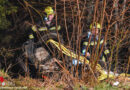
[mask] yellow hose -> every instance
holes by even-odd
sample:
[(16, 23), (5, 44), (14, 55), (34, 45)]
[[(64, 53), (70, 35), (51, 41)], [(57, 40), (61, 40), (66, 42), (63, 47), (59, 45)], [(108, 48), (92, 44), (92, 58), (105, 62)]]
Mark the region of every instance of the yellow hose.
[[(57, 42), (51, 39), (50, 38), (47, 42), (48, 45), (49, 41), (51, 43), (57, 47), (58, 49), (62, 51), (62, 53), (63, 53), (68, 56), (75, 58), (77, 58), (78, 56), (78, 55), (72, 52), (66, 48), (61, 44), (60, 44)], [(112, 79), (116, 77), (115, 74), (111, 73), (108, 74), (100, 65), (101, 64), (97, 64), (96, 68), (98, 72), (102, 73), (101, 74), (98, 78), (99, 81), (106, 79), (107, 79), (108, 75), (110, 76), (108, 77)], [(83, 56), (79, 56), (79, 60), (80, 62), (84, 63), (85, 60), (85, 64), (89, 64), (89, 60), (88, 60)], [(126, 73), (123, 73), (118, 76), (125, 76), (125, 74)], [(130, 77), (130, 74), (127, 74), (126, 76)]]

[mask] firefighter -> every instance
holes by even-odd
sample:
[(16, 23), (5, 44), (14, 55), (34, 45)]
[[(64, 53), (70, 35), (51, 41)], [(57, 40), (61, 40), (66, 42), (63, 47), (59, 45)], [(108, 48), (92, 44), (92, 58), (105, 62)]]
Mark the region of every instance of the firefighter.
[(33, 25), (32, 27), (32, 31), (29, 35), (30, 40), (31, 39), (35, 38), (34, 37), (33, 33), (37, 31), (44, 32), (44, 31), (53, 33), (57, 34), (56, 28), (58, 31), (61, 30), (61, 26), (59, 25), (56, 26), (55, 16), (55, 12), (51, 6), (47, 6), (44, 11), (44, 16), (43, 18), (44, 24), (41, 19), (39, 23), (38, 21), (38, 25)]
[[(25, 43), (27, 44), (26, 47), (26, 51), (28, 56), (31, 61), (33, 60), (34, 56), (34, 42), (36, 42), (40, 39), (36, 36), (39, 36), (37, 35), (39, 32), (42, 37), (46, 36), (44, 37), (48, 38), (52, 38), (53, 40), (53, 38), (57, 39), (57, 31), (59, 32), (61, 30), (61, 26), (60, 25), (56, 25), (55, 16), (55, 12), (51, 6), (47, 6), (44, 10), (43, 12), (44, 12), (43, 20), (39, 20), (38, 23), (37, 21), (35, 25), (32, 25), (31, 30), (29, 32), (29, 40)], [(59, 33), (59, 36), (60, 40), (62, 40), (63, 42), (62, 37)], [(33, 62), (34, 64), (34, 61)]]
[[(82, 40), (82, 44), (81, 47), (82, 45), (82, 50), (81, 51), (84, 56), (85, 56), (86, 52), (86, 48), (88, 47), (87, 56), (89, 56), (90, 57), (89, 60), (91, 57), (91, 56), (94, 51), (98, 54), (99, 54), (99, 53), (101, 49), (101, 47), (104, 41), (104, 37), (102, 35), (100, 39), (99, 37), (99, 30), (101, 29), (101, 25), (99, 23), (93, 22), (95, 23), (90, 25), (90, 30), (87, 34)], [(100, 59), (98, 63), (105, 69), (108, 67), (106, 63), (110, 55), (110, 51), (107, 49), (106, 44), (106, 42), (103, 47), (103, 50), (99, 59)], [(99, 43), (99, 51), (95, 49), (97, 48), (96, 47), (98, 44), (98, 40), (100, 40)], [(89, 41), (90, 39), (90, 43)], [(96, 59), (95, 57), (94, 59)], [(89, 52), (89, 55), (88, 54)]]

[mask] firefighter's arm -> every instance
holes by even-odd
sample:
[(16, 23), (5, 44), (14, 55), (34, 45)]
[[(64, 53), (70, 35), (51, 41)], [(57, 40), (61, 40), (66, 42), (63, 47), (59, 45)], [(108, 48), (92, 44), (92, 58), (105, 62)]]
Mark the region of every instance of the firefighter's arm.
[(56, 26), (58, 27), (54, 26), (48, 29), (51, 30), (56, 30), (57, 28), (58, 32), (61, 28), (61, 26), (59, 25)]
[(33, 33), (37, 31), (37, 29), (36, 25), (32, 25), (30, 30), (29, 31), (29, 36), (28, 36), (31, 41), (32, 39), (33, 41), (34, 37)]

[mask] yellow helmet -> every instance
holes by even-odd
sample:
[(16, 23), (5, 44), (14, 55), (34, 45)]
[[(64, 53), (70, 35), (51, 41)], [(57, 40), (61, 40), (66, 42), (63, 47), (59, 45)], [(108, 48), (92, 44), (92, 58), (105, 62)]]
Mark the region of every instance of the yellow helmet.
[(46, 7), (44, 11), (47, 15), (47, 16), (51, 14), (54, 14), (54, 11), (52, 7), (48, 6), (49, 7)]
[[(96, 28), (101, 29), (101, 25), (100, 24), (95, 22), (93, 26), (93, 28)], [(90, 26), (90, 29), (92, 29), (92, 23)]]

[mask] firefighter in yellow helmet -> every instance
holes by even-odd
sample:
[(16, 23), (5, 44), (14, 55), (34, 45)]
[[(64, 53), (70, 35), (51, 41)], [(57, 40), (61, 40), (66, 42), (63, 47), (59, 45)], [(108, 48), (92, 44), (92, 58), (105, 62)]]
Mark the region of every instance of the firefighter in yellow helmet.
[[(33, 33), (37, 31), (43, 32), (47, 32), (45, 31), (49, 32), (56, 33), (56, 29), (59, 31), (60, 29), (61, 31), (61, 26), (59, 25), (57, 25), (57, 29), (56, 27), (55, 14), (55, 12), (51, 6), (48, 6), (44, 9), (43, 13), (44, 11), (43, 21), (42, 23), (42, 19), (39, 23), (38, 21), (38, 25), (33, 25), (32, 28), (33, 34), (32, 32), (29, 36), (30, 39), (33, 39), (34, 38)], [(44, 26), (43, 24), (44, 21)]]
[[(93, 57), (95, 56), (92, 56), (92, 52), (93, 53), (99, 54), (100, 50), (101, 50), (101, 47), (104, 41), (104, 37), (102, 35), (100, 39), (99, 38), (99, 30), (101, 29), (101, 25), (99, 23), (95, 22), (94, 23), (90, 25), (90, 31), (86, 33), (88, 34), (83, 38), (81, 44), (82, 42), (81, 47), (82, 45), (82, 50), (81, 51), (83, 55), (88, 57), (90, 60), (91, 56)], [(106, 69), (107, 68), (108, 68), (107, 64), (105, 63), (108, 62), (108, 59), (110, 55), (110, 51), (107, 49), (106, 44), (106, 42), (103, 47), (103, 50), (99, 59), (99, 64)], [(96, 47), (98, 44), (98, 40), (100, 40), (99, 45), (99, 51), (95, 49), (97, 48)], [(86, 49), (88, 46), (88, 50), (86, 53)], [(97, 57), (93, 58), (96, 59), (96, 58)], [(89, 41), (90, 38), (90, 43)]]
[(52, 7), (48, 6), (49, 7), (46, 7), (44, 11), (45, 15), (44, 20), (45, 21), (47, 25), (51, 25), (50, 24), (54, 18), (55, 13)]
[(49, 7), (46, 7), (44, 11), (47, 15), (47, 17), (50, 15), (54, 15), (54, 11), (52, 7), (48, 6)]
[[(52, 38), (50, 39), (58, 40), (57, 37), (57, 31), (61, 30), (61, 26), (57, 24), (57, 27), (56, 25), (55, 16), (55, 12), (51, 6), (47, 6), (47, 8), (46, 6), (43, 12), (44, 13), (43, 17), (43, 20), (39, 19), (41, 20), (38, 20), (38, 22), (34, 22), (37, 24), (33, 25), (32, 26), (29, 32), (29, 39), (27, 43), (28, 44), (27, 48), (28, 46), (27, 51), (29, 56), (28, 56), (31, 60), (32, 58), (33, 56), (34, 58), (34, 48), (33, 43), (38, 41), (39, 39), (36, 34), (38, 34), (35, 32), (40, 32), (40, 34), (42, 37), (42, 39), (47, 38), (47, 39)], [(62, 37), (59, 33), (59, 37), (60, 41), (63, 41)]]

